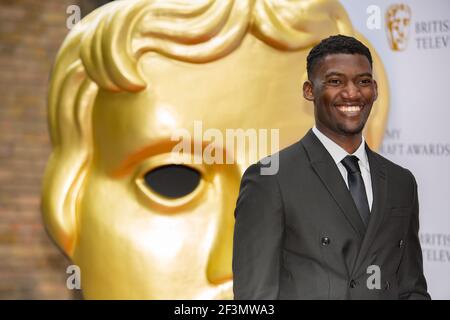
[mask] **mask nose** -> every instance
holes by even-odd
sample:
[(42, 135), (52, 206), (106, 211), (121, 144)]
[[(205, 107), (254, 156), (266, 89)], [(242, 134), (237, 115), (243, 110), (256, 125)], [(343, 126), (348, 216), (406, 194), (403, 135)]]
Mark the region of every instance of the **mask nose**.
[(224, 169), (217, 183), (216, 181), (217, 193), (220, 194), (221, 201), (216, 208), (210, 209), (220, 213), (215, 228), (215, 236), (211, 250), (208, 258), (207, 269), (207, 278), (210, 284), (218, 285), (229, 281), (233, 279), (232, 270), (232, 256), (233, 246), (234, 224), (234, 211), (239, 190), (240, 180), (242, 174), (238, 166), (231, 165), (230, 168)]

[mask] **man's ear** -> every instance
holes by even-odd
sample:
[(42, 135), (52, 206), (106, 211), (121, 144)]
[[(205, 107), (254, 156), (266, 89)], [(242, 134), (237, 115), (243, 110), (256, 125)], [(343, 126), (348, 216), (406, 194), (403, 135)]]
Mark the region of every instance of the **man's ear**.
[(314, 101), (313, 87), (313, 83), (309, 80), (306, 80), (303, 84), (303, 95), (306, 100), (310, 101)]

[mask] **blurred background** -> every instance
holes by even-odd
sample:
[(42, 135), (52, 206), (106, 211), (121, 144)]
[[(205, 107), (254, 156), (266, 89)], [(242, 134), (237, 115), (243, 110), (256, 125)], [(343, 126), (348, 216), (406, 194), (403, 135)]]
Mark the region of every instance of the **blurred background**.
[(40, 213), (40, 196), (41, 182), (47, 160), (50, 153), (50, 144), (46, 116), (46, 101), (49, 74), (58, 49), (69, 30), (66, 26), (68, 17), (67, 8), (71, 5), (78, 5), (82, 17), (97, 7), (109, 2), (100, 0), (0, 0), (0, 188), (0, 299), (80, 299), (81, 295), (79, 290), (67, 290), (66, 285), (66, 269), (70, 262), (56, 247), (45, 232)]

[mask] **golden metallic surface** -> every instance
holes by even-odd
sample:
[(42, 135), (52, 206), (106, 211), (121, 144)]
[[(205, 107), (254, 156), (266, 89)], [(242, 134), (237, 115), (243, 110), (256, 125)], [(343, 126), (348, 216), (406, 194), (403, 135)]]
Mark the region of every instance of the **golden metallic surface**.
[(393, 51), (402, 51), (406, 49), (408, 44), (409, 36), (409, 32), (411, 21), (411, 15), (412, 15), (410, 7), (406, 4), (392, 4), (387, 8), (385, 17), (386, 25), (386, 29), (388, 40), (390, 47)]
[[(170, 199), (156, 193), (145, 184), (144, 175), (153, 169), (174, 162), (173, 154), (176, 141), (171, 140), (172, 134), (180, 128), (198, 138), (198, 125), (201, 120), (200, 144), (205, 147), (212, 143), (209, 129), (226, 137), (226, 129), (261, 130), (279, 129), (279, 149), (294, 143), (313, 125), (313, 106), (302, 98), (301, 89), (306, 76), (306, 56), (311, 47), (325, 37), (338, 33), (357, 36), (343, 7), (336, 1), (235, 0), (225, 1), (136, 0), (112, 2), (94, 11), (72, 30), (61, 47), (52, 73), (48, 106), (50, 131), (53, 147), (45, 175), (42, 198), (42, 210), (48, 232), (65, 253), (81, 268), (81, 280), (84, 297), (90, 299), (232, 299), (232, 259), (233, 214), (241, 176), (252, 161), (248, 154), (237, 154), (234, 164), (194, 163), (188, 165), (201, 172), (201, 181), (193, 193), (177, 199)], [(379, 84), (379, 96), (365, 132), (368, 143), (376, 149), (380, 145), (388, 113), (388, 88), (386, 76), (380, 59), (374, 54), (374, 71)], [(214, 148), (232, 155), (224, 140), (213, 139)], [(259, 158), (273, 151), (268, 148)]]

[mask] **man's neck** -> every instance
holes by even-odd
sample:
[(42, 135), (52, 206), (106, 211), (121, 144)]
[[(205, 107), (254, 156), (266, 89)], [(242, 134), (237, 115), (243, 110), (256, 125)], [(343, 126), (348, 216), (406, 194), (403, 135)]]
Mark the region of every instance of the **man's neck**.
[(316, 124), (316, 128), (322, 133), (341, 147), (345, 150), (350, 154), (352, 154), (358, 149), (361, 144), (362, 140), (362, 134), (361, 132), (356, 134), (348, 135), (343, 135), (337, 134), (334, 132), (330, 130), (325, 127)]

